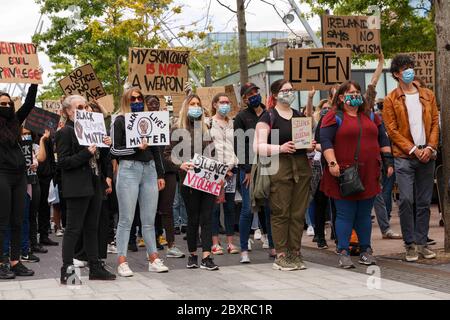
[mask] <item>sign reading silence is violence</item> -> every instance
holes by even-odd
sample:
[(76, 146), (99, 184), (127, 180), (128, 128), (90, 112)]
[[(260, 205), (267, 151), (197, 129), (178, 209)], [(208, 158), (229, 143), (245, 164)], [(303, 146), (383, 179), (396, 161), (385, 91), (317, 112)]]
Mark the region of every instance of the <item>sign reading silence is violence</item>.
[(167, 96), (179, 94), (184, 94), (184, 87), (188, 80), (189, 56), (189, 51), (165, 50), (138, 48), (129, 48), (129, 70), (128, 81), (133, 87), (137, 87), (146, 95), (162, 95)]
[(0, 42), (0, 83), (22, 83), (41, 84), (43, 83), (41, 73), (39, 70), (39, 63), (36, 45), (27, 43)]
[(63, 91), (66, 96), (76, 95), (80, 95), (86, 98), (88, 102), (98, 99), (107, 95), (103, 87), (101, 82), (96, 75), (91, 64), (87, 64), (83, 66), (78, 68), (71, 72), (68, 76), (63, 79), (59, 81), (59, 83)]
[(50, 112), (38, 107), (34, 107), (26, 119), (24, 127), (29, 130), (38, 134), (44, 134), (46, 129), (50, 131), (52, 135), (56, 132), (60, 121), (60, 115)]
[(103, 143), (103, 139), (107, 134), (103, 114), (77, 110), (75, 119), (74, 124), (74, 128), (76, 136), (78, 141), (81, 146), (87, 146), (96, 145), (97, 147), (101, 147), (108, 148), (108, 146)]
[(126, 148), (136, 148), (140, 146), (145, 139), (150, 146), (161, 146), (170, 144), (169, 112), (165, 111), (160, 111), (156, 112), (145, 112), (129, 113), (125, 114), (126, 142)]
[(284, 64), (284, 78), (290, 81), (295, 90), (310, 90), (313, 88), (321, 90), (326, 90), (337, 84), (340, 84), (350, 79), (351, 73), (351, 49), (345, 49), (318, 48), (320, 49), (288, 49), (285, 51)]

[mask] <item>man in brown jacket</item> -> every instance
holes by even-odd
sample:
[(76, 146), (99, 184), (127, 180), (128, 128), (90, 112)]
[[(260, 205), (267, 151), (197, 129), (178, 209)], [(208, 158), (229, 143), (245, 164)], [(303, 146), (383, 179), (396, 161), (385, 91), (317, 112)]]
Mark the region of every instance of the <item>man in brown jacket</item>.
[[(417, 86), (414, 82), (414, 62), (410, 56), (399, 54), (392, 61), (390, 70), (393, 76), (399, 83), (398, 88), (392, 91), (384, 100), (383, 118), (388, 133), (392, 143), (397, 181), (400, 192), (399, 213), (402, 232), (406, 250), (406, 260), (410, 262), (417, 261), (420, 255), (427, 259), (435, 258), (436, 254), (427, 248), (427, 238), (429, 229), (430, 209), (433, 189), (435, 162), (439, 139), (439, 115), (434, 94), (431, 90)], [(417, 207), (414, 211), (414, 202)]]

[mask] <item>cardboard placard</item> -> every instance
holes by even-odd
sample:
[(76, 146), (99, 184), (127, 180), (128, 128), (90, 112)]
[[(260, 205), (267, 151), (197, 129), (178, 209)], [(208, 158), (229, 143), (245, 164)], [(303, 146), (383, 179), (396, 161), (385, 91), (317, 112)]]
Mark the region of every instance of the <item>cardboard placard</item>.
[(197, 88), (197, 93), (201, 99), (203, 107), (207, 109), (210, 115), (212, 115), (212, 101), (215, 95), (219, 93), (226, 93), (230, 100), (232, 109), (228, 117), (232, 118), (238, 113), (240, 109), (237, 98), (235, 90), (233, 85), (226, 85), (228, 86), (210, 87), (201, 87)]
[(179, 117), (179, 114), (181, 110), (182, 105), (186, 97), (185, 95), (172, 95), (171, 97), (173, 113), (174, 117)]
[(143, 142), (143, 138), (147, 138), (147, 143), (151, 146), (161, 146), (170, 144), (169, 112), (160, 111), (158, 112), (147, 112), (129, 113), (125, 114), (126, 142), (127, 148), (136, 148)]
[(322, 18), (322, 36), (324, 48), (349, 48), (356, 54), (377, 54), (381, 53), (381, 47), (380, 24), (378, 16), (338, 16), (324, 15)]
[(351, 75), (351, 49), (345, 49), (318, 48), (320, 49), (288, 49), (285, 51), (284, 64), (284, 78), (290, 81), (295, 90), (311, 90), (313, 86), (317, 90), (326, 90), (337, 84), (340, 84), (350, 79)]
[(138, 87), (146, 95), (162, 95), (183, 94), (185, 85), (188, 81), (189, 55), (189, 51), (164, 50), (141, 48), (129, 48), (129, 74), (128, 81), (134, 87)]
[(44, 100), (42, 103), (42, 108), (47, 111), (60, 115), (61, 115), (62, 109), (62, 105), (61, 101), (57, 100)]
[(20, 97), (13, 97), (12, 96), (11, 101), (14, 102), (15, 111), (17, 112), (21, 107), (22, 105), (22, 98)]
[(74, 126), (75, 133), (78, 141), (81, 146), (88, 146), (95, 145), (98, 147), (109, 148), (109, 146), (103, 143), (103, 139), (107, 134), (103, 114), (99, 113), (94, 113), (80, 110), (76, 110)]
[(42, 84), (43, 82), (41, 74), (39, 70), (40, 65), (37, 52), (37, 46), (33, 44), (29, 43), (0, 42), (0, 83), (21, 83)]
[(192, 162), (195, 168), (192, 170), (188, 171), (185, 179), (183, 184), (191, 188), (215, 195), (215, 196), (219, 196), (223, 183), (226, 174), (228, 170), (228, 165), (224, 164), (200, 155), (196, 153), (193, 157)]
[(60, 120), (60, 116), (54, 113), (44, 110), (41, 108), (34, 107), (28, 116), (25, 122), (25, 128), (35, 133), (40, 134), (44, 134), (46, 129), (50, 130), (52, 136), (56, 131), (58, 127)]
[(411, 56), (414, 60), (414, 68), (416, 77), (420, 78), (426, 85), (427, 88), (434, 91), (436, 82), (435, 59), (435, 52), (415, 52), (403, 53)]
[(312, 148), (313, 133), (312, 130), (312, 117), (293, 117), (292, 120), (292, 139), (295, 144), (295, 149), (308, 149)]
[(114, 96), (112, 95), (107, 95), (103, 97), (97, 99), (97, 102), (109, 113), (107, 114), (112, 114), (114, 111), (115, 107), (114, 100)]
[(87, 101), (89, 102), (93, 100), (98, 99), (107, 95), (103, 87), (101, 81), (97, 77), (95, 73), (91, 64), (87, 64), (74, 70), (66, 77), (58, 82), (66, 96), (75, 95), (80, 95), (86, 98)]

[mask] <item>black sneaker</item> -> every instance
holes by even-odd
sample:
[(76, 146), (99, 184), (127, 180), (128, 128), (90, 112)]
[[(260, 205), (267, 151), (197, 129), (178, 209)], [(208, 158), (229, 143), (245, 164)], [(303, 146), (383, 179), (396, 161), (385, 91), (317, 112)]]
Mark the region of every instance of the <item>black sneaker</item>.
[(181, 233), (181, 231), (179, 227), (176, 227), (174, 231), (175, 236), (176, 235), (180, 235)]
[(183, 226), (185, 225), (181, 226), (181, 233), (185, 234), (187, 231), (187, 226)]
[(34, 244), (36, 245), (32, 245), (31, 248), (30, 247), (32, 253), (42, 253), (44, 254), (48, 252), (49, 251), (40, 244)]
[(319, 238), (316, 234), (313, 238), (312, 242), (315, 243), (317, 243), (319, 240)]
[(328, 246), (326, 241), (323, 237), (322, 239), (318, 239), (317, 243), (318, 249), (328, 249)]
[(138, 248), (136, 243), (129, 243), (128, 248), (128, 250), (134, 252), (138, 252)]
[(207, 258), (202, 259), (200, 268), (203, 269), (207, 269), (205, 270), (212, 271), (219, 270), (219, 267), (216, 265), (211, 257), (212, 256), (205, 257)]
[(114, 280), (116, 279), (116, 275), (112, 273), (105, 269), (105, 265), (103, 261), (99, 261), (95, 262), (89, 263), (89, 280)]
[(190, 255), (188, 258), (187, 268), (190, 269), (192, 269), (199, 268), (198, 261), (198, 256), (196, 255)]
[(183, 235), (183, 240), (187, 240), (187, 235), (185, 235), (184, 237)]
[(76, 272), (76, 268), (72, 265), (65, 265), (61, 268), (61, 272), (60, 283), (63, 285), (67, 285), (69, 281), (69, 285), (81, 285), (82, 283)]
[(427, 245), (436, 245), (437, 242), (434, 240), (427, 237)]
[(19, 261), (16, 265), (11, 267), (11, 271), (14, 272), (14, 273), (16, 277), (18, 276), (27, 277), (32, 276), (34, 275), (34, 271), (26, 267)]
[(59, 243), (52, 240), (48, 238), (44, 238), (40, 240), (40, 244), (44, 246), (58, 246), (59, 244)]
[(15, 279), (16, 276), (14, 272), (11, 271), (10, 266), (9, 264), (0, 264), (0, 280), (4, 280)]
[(21, 255), (20, 261), (21, 260), (23, 262), (35, 263), (40, 262), (40, 258), (34, 255), (30, 252), (26, 255)]

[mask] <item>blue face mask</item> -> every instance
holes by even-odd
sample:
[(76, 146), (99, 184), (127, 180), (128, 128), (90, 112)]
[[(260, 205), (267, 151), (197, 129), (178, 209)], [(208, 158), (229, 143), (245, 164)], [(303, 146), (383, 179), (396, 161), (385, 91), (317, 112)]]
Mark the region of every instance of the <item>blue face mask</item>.
[(320, 113), (321, 116), (325, 116), (329, 111), (329, 108), (323, 108)]
[(220, 104), (218, 108), (218, 112), (223, 116), (227, 116), (230, 113), (231, 109), (231, 105), (229, 104)]
[(203, 112), (202, 108), (200, 107), (189, 107), (188, 114), (189, 118), (194, 119), (192, 120), (196, 120), (198, 119), (202, 116)]
[(347, 94), (349, 95), (345, 95), (344, 103), (348, 106), (351, 107), (357, 108), (363, 104), (363, 100), (361, 95), (357, 95)]
[(415, 75), (414, 69), (410, 68), (409, 68), (405, 70), (404, 70), (402, 74), (402, 79), (404, 83), (409, 84), (413, 82)]
[(32, 141), (32, 136), (27, 134), (28, 135), (22, 135), (22, 141)]
[(131, 103), (131, 110), (133, 113), (136, 112), (143, 112), (144, 110), (144, 103), (142, 102), (133, 102), (135, 103)]
[(248, 106), (253, 109), (259, 107), (261, 105), (262, 99), (261, 95), (259, 94), (254, 96), (253, 96), (248, 99)]

